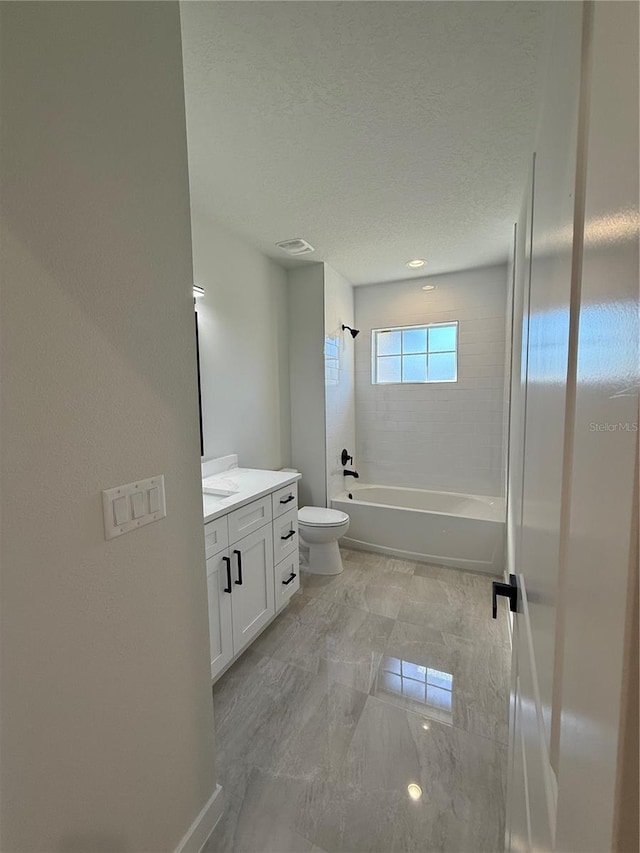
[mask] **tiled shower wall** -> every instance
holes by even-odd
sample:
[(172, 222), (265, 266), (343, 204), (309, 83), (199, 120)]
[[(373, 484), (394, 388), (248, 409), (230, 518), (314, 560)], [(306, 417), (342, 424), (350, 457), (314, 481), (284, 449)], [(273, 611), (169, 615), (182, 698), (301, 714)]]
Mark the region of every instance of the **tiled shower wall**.
[[(503, 424), (505, 375), (505, 326), (507, 275), (506, 265), (431, 277), (355, 288), (356, 323), (361, 332), (356, 341), (356, 462), (363, 482), (499, 496), (504, 494)], [(391, 385), (373, 385), (371, 373), (371, 329), (423, 324), (451, 320), (459, 321), (458, 381), (454, 383)], [(425, 283), (435, 285), (435, 290), (428, 292), (421, 290)]]

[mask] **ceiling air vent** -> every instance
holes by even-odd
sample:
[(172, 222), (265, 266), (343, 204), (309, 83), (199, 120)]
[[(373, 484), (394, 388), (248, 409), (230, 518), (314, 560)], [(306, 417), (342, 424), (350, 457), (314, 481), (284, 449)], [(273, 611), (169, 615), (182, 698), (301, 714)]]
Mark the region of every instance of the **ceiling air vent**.
[(278, 247), (291, 256), (298, 256), (314, 252), (314, 248), (306, 240), (299, 238), (282, 241), (275, 244)]

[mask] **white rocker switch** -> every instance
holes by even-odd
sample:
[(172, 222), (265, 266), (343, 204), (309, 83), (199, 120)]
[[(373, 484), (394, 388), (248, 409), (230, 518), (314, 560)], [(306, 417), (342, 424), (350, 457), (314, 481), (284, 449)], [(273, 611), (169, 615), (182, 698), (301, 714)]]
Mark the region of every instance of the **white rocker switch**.
[(133, 519), (138, 519), (145, 515), (145, 494), (139, 490), (131, 494), (131, 500), (133, 515)]
[(159, 512), (161, 507), (159, 488), (155, 487), (149, 490), (149, 512), (154, 513)]
[(113, 500), (113, 516), (115, 525), (119, 526), (124, 524), (129, 520), (128, 501), (126, 496), (121, 496)]

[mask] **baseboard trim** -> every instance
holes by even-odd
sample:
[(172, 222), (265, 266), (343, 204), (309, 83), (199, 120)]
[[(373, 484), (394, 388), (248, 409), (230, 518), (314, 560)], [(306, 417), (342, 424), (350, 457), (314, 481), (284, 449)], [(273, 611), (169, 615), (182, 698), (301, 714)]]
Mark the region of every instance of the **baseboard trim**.
[(199, 853), (202, 849), (213, 832), (224, 811), (224, 803), (221, 786), (217, 784), (214, 792), (177, 847), (174, 853)]

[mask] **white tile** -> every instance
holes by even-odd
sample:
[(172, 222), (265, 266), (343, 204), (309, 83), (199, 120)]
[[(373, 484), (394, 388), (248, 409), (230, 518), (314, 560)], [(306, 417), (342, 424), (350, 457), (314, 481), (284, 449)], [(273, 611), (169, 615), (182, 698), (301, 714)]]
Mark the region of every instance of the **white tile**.
[[(438, 288), (427, 300), (414, 281), (356, 289), (356, 324), (361, 330), (355, 349), (355, 396), (358, 458), (363, 479), (379, 483), (495, 494), (502, 492), (504, 423), (506, 268), (494, 268), (434, 278)], [(459, 320), (458, 383), (447, 384), (394, 386), (376, 386), (371, 384), (371, 328), (414, 324)]]

